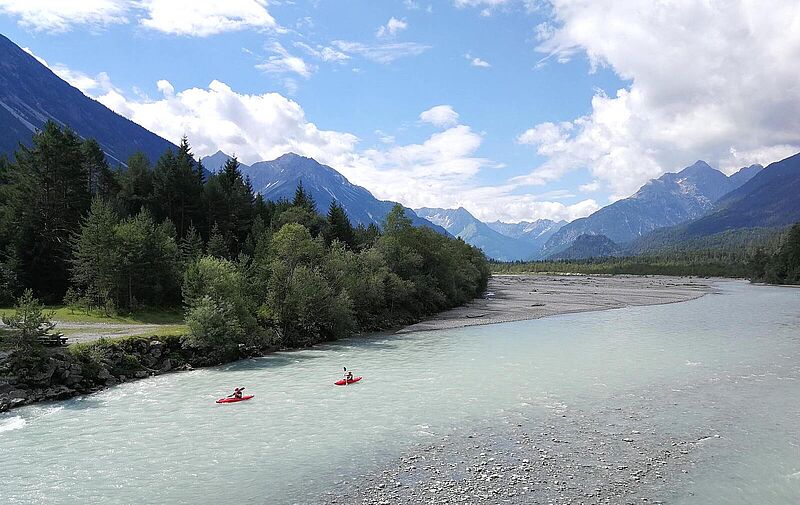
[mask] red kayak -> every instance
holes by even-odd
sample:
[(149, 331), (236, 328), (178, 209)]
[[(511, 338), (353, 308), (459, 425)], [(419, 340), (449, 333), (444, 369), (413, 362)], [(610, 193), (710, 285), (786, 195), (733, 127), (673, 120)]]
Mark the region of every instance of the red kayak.
[(247, 395), (249, 396), (244, 396), (240, 398), (225, 398), (219, 399), (215, 402), (217, 403), (233, 403), (248, 400), (254, 397), (254, 395)]
[(353, 378), (353, 379), (346, 381), (343, 379), (338, 380), (333, 384), (341, 386), (343, 385), (355, 383), (361, 380), (363, 378), (360, 376), (356, 377)]

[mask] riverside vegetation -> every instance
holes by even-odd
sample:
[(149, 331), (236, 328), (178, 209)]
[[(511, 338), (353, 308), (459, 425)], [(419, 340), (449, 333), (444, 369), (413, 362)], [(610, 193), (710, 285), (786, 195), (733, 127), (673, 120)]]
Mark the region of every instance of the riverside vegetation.
[[(7, 304), (20, 294), (15, 315), (39, 313), (39, 332), (25, 333), (14, 323), (0, 335), (3, 339), (16, 338), (15, 351), (4, 365), (5, 383), (0, 380), (0, 396), (17, 394), (22, 402), (65, 396), (184, 365), (209, 365), (277, 349), (302, 347), (366, 331), (373, 331), (417, 321), (424, 316), (464, 303), (485, 290), (490, 272), (481, 250), (427, 228), (414, 228), (399, 204), (388, 215), (383, 227), (352, 226), (344, 209), (334, 201), (323, 216), (300, 185), (292, 201), (265, 201), (242, 175), (235, 157), (218, 173), (210, 175), (195, 161), (185, 137), (176, 152), (166, 151), (153, 168), (143, 154), (132, 155), (125, 167), (111, 169), (99, 145), (49, 121), (34, 137), (32, 147), (20, 146), (14, 161), (0, 160), (0, 304)], [(108, 340), (70, 346), (67, 352), (43, 349), (32, 335), (46, 333), (47, 318), (38, 300), (112, 313), (183, 306), (188, 334)], [(30, 397), (22, 395), (26, 388), (37, 391)]]

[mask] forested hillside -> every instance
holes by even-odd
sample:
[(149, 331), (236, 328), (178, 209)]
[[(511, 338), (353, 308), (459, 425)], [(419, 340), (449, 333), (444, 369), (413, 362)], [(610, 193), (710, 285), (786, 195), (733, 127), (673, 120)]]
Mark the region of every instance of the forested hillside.
[(326, 209), (318, 209), (302, 186), (297, 187), (293, 199), (273, 202), (255, 194), (233, 158), (220, 171), (206, 179), (201, 163), (196, 163), (185, 138), (176, 152), (166, 151), (154, 164), (139, 152), (127, 160), (127, 168), (111, 169), (99, 145), (49, 121), (34, 137), (31, 147), (20, 147), (13, 161), (0, 161), (0, 303), (6, 304), (28, 287), (42, 300), (98, 307), (109, 312), (184, 305), (193, 345), (219, 350), (242, 343), (268, 342), (272, 345), (297, 346), (408, 322), (437, 311), (463, 303), (483, 291), (490, 273), (482, 251), (426, 228), (415, 228), (399, 204), (389, 213), (382, 231), (376, 226), (352, 226), (343, 208), (335, 201)]

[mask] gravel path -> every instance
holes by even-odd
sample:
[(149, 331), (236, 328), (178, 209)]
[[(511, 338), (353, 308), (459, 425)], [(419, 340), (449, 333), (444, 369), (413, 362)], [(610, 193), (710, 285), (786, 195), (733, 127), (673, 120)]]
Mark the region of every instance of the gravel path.
[(69, 338), (69, 344), (93, 341), (104, 337), (111, 338), (151, 333), (157, 333), (158, 330), (174, 325), (144, 324), (102, 323), (57, 322), (56, 331), (59, 331)]

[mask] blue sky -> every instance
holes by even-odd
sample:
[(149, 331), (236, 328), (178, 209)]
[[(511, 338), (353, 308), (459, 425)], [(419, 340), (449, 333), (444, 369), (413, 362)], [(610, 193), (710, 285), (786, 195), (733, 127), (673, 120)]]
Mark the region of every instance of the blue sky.
[[(786, 117), (776, 122), (749, 110), (735, 110), (725, 102), (742, 96), (720, 95), (722, 87), (746, 92), (745, 76), (736, 77), (735, 67), (763, 59), (770, 47), (758, 44), (760, 26), (795, 20), (798, 12), (788, 1), (774, 19), (759, 19), (745, 7), (722, 20), (712, 4), (687, 1), (684, 7), (654, 1), (652, 9), (636, 8), (636, 2), (499, 0), (382, 1), (328, 0), (287, 2), (237, 1), (96, 0), (69, 5), (36, 1), (0, 0), (0, 31), (94, 98), (174, 142), (185, 132), (201, 156), (222, 149), (248, 162), (272, 158), (291, 150), (326, 162), (380, 197), (414, 206), (463, 206), (484, 220), (575, 219), (632, 192), (648, 179), (704, 159), (728, 172), (755, 161), (769, 162), (797, 151), (796, 120)], [(798, 109), (794, 96), (780, 98), (777, 85), (751, 106)], [(685, 39), (695, 25), (723, 40), (719, 47), (707, 48), (702, 39)], [(751, 34), (755, 48), (740, 56), (735, 48)], [(799, 44), (793, 40), (770, 62), (793, 55)], [(757, 124), (757, 134), (737, 125), (746, 120)], [(722, 83), (701, 83), (712, 76)]]

